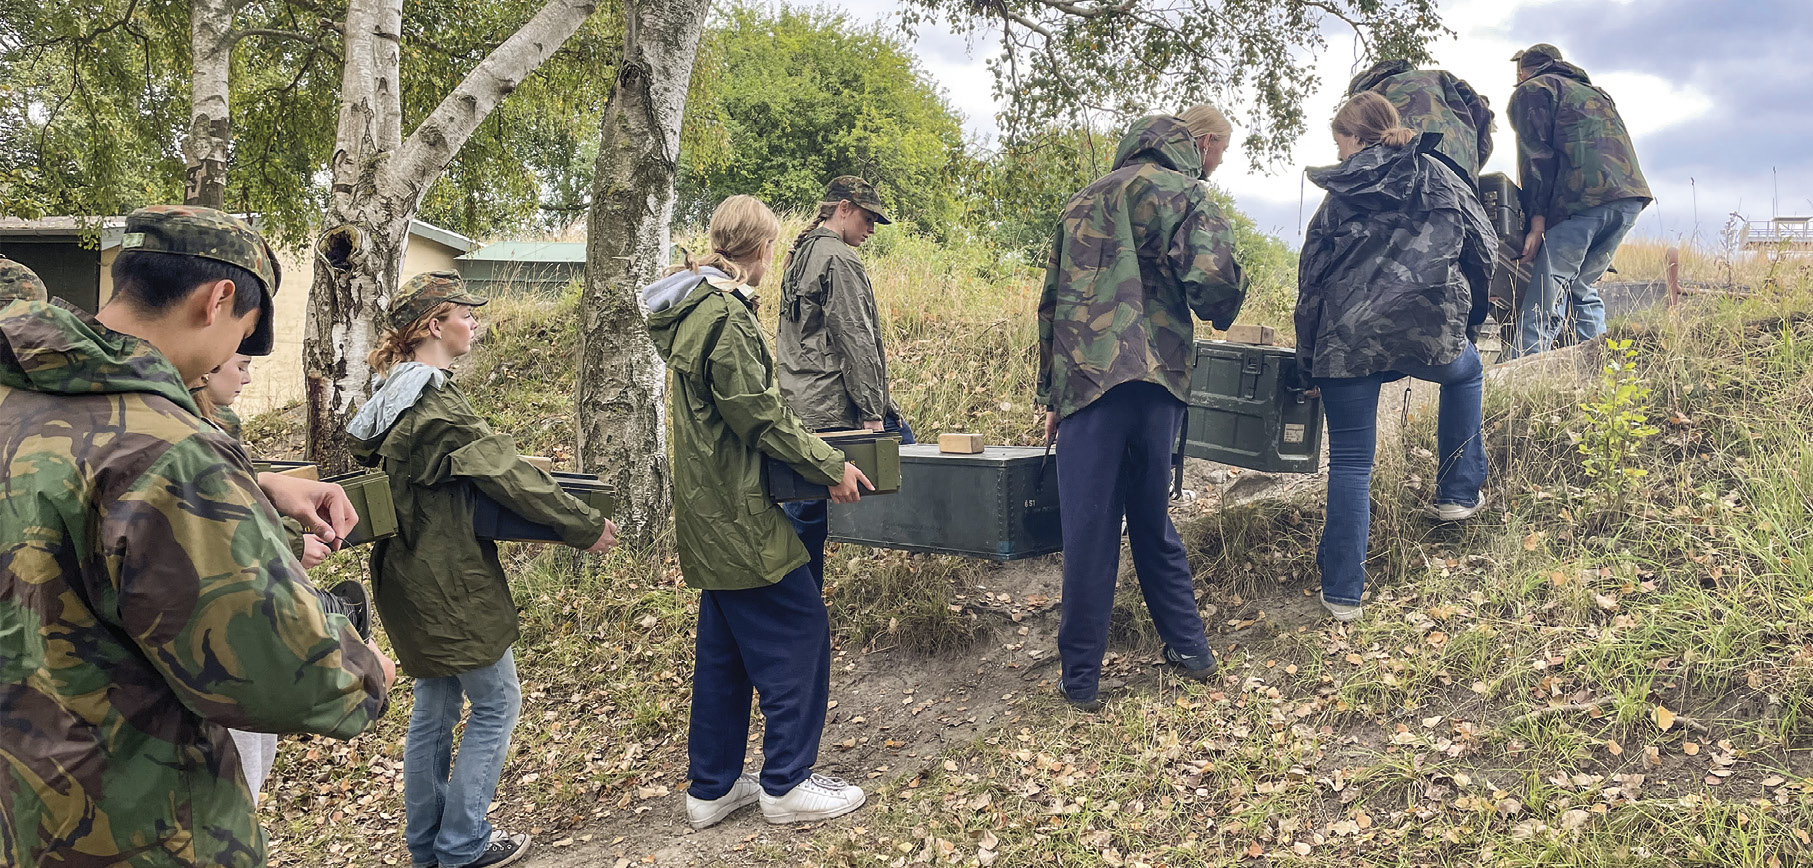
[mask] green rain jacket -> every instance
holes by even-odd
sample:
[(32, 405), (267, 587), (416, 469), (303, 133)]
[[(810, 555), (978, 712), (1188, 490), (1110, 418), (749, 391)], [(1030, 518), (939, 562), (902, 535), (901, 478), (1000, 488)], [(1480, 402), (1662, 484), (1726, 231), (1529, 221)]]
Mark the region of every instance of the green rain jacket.
[(58, 303), (17, 301), (0, 309), (0, 447), (6, 482), (0, 489), (0, 792), (0, 865), (223, 866), (264, 866), (265, 841), (228, 727), (259, 732), (309, 732), (348, 739), (380, 713), (386, 693), (380, 664), (344, 617), (322, 612), (240, 445), (201, 417), (176, 368), (152, 346)]
[(475, 496), (481, 491), (523, 518), (555, 528), (567, 545), (583, 549), (597, 542), (607, 518), (561, 490), (552, 477), (522, 459), (509, 436), (494, 432), (445, 373), (425, 387), (394, 423), (368, 439), (351, 438), (355, 458), (388, 474), (398, 523), (398, 535), (374, 543), (371, 560), (375, 602), (400, 664), (413, 677), (448, 677), (496, 663), (518, 637), (518, 614), (494, 542), (474, 537)]
[(864, 422), (882, 421), (890, 414), (899, 415), (889, 390), (887, 360), (873, 287), (857, 254), (832, 230), (820, 227), (807, 234), (782, 278), (782, 295), (777, 338), (780, 387), (790, 406), (812, 430), (857, 429)]
[(1245, 298), (1246, 282), (1236, 261), (1233, 229), (1210, 197), (1202, 179), (1200, 153), (1181, 118), (1154, 115), (1135, 121), (1119, 146), (1113, 170), (1071, 198), (1060, 219), (1039, 306), (1038, 402), (1066, 418), (1122, 383), (1146, 381), (1163, 385), (1181, 401), (1188, 401), (1188, 367), (1194, 336), (1192, 312), (1223, 330), (1231, 324)]
[(810, 432), (784, 401), (777, 385), (775, 361), (764, 340), (752, 307), (735, 283), (709, 267), (701, 273), (680, 272), (646, 287), (642, 296), (650, 311), (648, 330), (657, 350), (673, 373), (671, 408), (676, 533), (683, 576), (689, 586), (710, 590), (737, 590), (774, 584), (809, 559), (783, 509), (769, 499), (761, 480), (765, 454), (786, 462), (814, 484), (836, 485), (842, 481), (846, 456)]

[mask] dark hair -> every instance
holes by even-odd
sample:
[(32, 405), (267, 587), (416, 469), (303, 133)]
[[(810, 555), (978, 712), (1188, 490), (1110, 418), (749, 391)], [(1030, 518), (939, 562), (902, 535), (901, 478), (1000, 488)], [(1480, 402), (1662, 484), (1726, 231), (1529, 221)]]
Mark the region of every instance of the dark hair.
[(236, 288), (233, 309), (234, 317), (242, 317), (259, 308), (262, 294), (262, 281), (252, 272), (242, 267), (207, 258), (162, 252), (129, 250), (119, 253), (111, 269), (116, 296), (128, 299), (144, 310), (155, 312), (166, 310), (186, 298), (199, 286), (221, 280), (232, 280)]

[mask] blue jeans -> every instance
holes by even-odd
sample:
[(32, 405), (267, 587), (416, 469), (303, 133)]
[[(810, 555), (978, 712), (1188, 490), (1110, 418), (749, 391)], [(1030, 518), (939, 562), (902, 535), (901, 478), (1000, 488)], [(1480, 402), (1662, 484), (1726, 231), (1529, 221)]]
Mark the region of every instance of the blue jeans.
[(1186, 407), (1163, 387), (1153, 383), (1135, 382), (1116, 386), (1095, 401), (1060, 421), (1057, 461), (1064, 571), (1058, 644), (1062, 665), (1062, 686), (1074, 701), (1096, 698), (1102, 658), (1106, 649), (1119, 568), (1122, 516), (1140, 588), (1159, 635), (1168, 647), (1187, 657), (1209, 653), (1204, 625), (1195, 602), (1193, 579), (1184, 548), (1168, 515), (1173, 459)]
[(828, 616), (820, 588), (804, 565), (773, 585), (741, 590), (703, 591), (697, 624), (696, 655), (688, 745), (690, 764), (690, 796), (711, 801), (727, 795), (743, 770), (749, 733), (752, 691), (757, 694), (765, 721), (761, 785), (769, 795), (782, 796), (809, 777), (815, 764), (827, 712), (831, 652)]
[[(1329, 602), (1359, 606), (1364, 583), (1370, 519), (1370, 481), (1376, 451), (1376, 424), (1381, 383), (1398, 377), (1383, 374), (1366, 377), (1337, 379), (1318, 378), (1329, 435), (1329, 468), (1326, 521), (1318, 552), (1322, 592)], [(1396, 373), (1441, 384), (1437, 424), (1438, 470), (1435, 503), (1477, 505), (1488, 471), (1481, 431), (1482, 417), (1483, 366), (1475, 348), (1469, 343), (1460, 357), (1444, 366), (1400, 365)]]
[[(781, 504), (791, 521), (798, 536), (807, 549), (810, 558), (809, 565), (814, 580), (822, 587), (824, 579), (824, 553), (828, 535), (828, 501), (798, 501)], [(916, 443), (912, 430), (905, 420), (896, 415), (890, 414), (884, 420), (884, 430), (900, 434), (902, 446)]]
[(1594, 340), (1605, 332), (1604, 306), (1594, 285), (1611, 264), (1613, 255), (1646, 204), (1644, 200), (1631, 198), (1598, 205), (1547, 229), (1531, 269), (1530, 281), (1518, 306), (1515, 342), (1505, 350), (1507, 359), (1548, 351), (1559, 337), (1564, 346)]
[[(497, 786), (521, 705), (521, 693), (512, 651), (508, 650), (495, 664), (452, 676), (417, 679), (414, 684), (414, 703), (404, 749), (406, 841), (414, 864), (456, 868), (477, 859), (488, 844), (493, 828), (486, 815)], [(466, 699), (471, 700), (471, 714), (461, 741), (457, 765), (453, 761), (453, 734)]]

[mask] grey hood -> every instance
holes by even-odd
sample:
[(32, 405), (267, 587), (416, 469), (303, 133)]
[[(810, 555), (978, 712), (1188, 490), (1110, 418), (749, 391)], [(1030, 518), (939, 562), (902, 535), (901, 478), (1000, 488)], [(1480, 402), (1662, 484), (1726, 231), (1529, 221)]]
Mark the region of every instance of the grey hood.
[(726, 273), (714, 267), (706, 266), (695, 271), (684, 269), (662, 278), (644, 288), (641, 293), (641, 298), (649, 313), (654, 314), (672, 307), (685, 299), (690, 292), (698, 286), (702, 278), (730, 279)]

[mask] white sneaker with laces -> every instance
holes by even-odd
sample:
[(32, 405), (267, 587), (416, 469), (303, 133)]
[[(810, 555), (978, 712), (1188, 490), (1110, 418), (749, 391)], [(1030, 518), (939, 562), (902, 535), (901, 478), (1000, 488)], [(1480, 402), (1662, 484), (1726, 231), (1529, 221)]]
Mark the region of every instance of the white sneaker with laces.
[(746, 773), (740, 776), (726, 795), (714, 800), (701, 800), (689, 794), (686, 798), (686, 814), (689, 825), (696, 830), (702, 830), (720, 822), (742, 807), (756, 803), (762, 792), (758, 780), (754, 775)]
[(837, 779), (815, 773), (783, 796), (775, 797), (762, 790), (759, 796), (762, 813), (766, 821), (773, 824), (822, 821), (845, 815), (861, 807), (866, 802), (866, 796), (860, 788)]
[(1345, 623), (1357, 620), (1363, 615), (1363, 605), (1348, 605), (1329, 601), (1325, 595), (1320, 597), (1322, 605), (1327, 609), (1334, 620)]
[(1483, 509), (1486, 504), (1486, 499), (1482, 494), (1477, 502), (1471, 506), (1453, 503), (1434, 503), (1426, 505), (1424, 509), (1425, 515), (1433, 520), (1440, 522), (1455, 522), (1462, 521), (1472, 518)]

